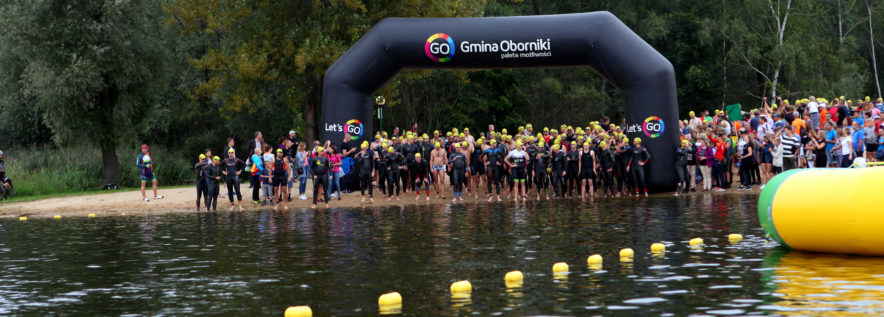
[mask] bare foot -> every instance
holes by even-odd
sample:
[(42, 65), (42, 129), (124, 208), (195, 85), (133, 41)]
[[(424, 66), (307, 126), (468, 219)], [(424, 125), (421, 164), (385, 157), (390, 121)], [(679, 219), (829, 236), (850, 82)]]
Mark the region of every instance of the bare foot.
[(315, 205), (314, 203), (311, 208), (312, 209), (316, 209), (317, 207), (316, 203)]
[(373, 198), (370, 197), (369, 199), (371, 203), (374, 203), (375, 202)]
[(457, 199), (456, 197), (452, 199), (452, 203), (454, 203), (458, 200)]
[(429, 194), (426, 198), (426, 202), (427, 200), (429, 203), (430, 199)]
[(325, 208), (329, 208), (329, 206), (326, 202), (325, 207)]
[(242, 212), (243, 210), (243, 209), (242, 205), (239, 205), (239, 211)]
[(487, 202), (491, 202), (493, 197), (494, 196), (489, 195), (487, 201)]

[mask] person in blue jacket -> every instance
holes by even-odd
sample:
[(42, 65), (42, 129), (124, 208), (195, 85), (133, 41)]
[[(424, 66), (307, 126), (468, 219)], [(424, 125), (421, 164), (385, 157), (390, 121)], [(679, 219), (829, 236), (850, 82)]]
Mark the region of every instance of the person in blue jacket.
[(152, 182), (152, 187), (154, 195), (154, 199), (161, 199), (165, 198), (157, 193), (157, 181), (153, 171), (153, 162), (148, 151), (148, 145), (144, 144), (141, 147), (141, 152), (136, 159), (136, 166), (138, 167), (141, 178), (141, 191), (144, 202), (150, 202), (145, 193), (145, 189), (147, 181)]

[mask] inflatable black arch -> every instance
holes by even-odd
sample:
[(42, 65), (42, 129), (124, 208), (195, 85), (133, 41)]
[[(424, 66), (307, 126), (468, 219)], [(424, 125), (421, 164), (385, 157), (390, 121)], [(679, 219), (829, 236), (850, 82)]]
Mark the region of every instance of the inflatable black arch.
[(337, 60), (326, 72), (323, 90), (323, 140), (342, 140), (345, 129), (362, 140), (372, 137), (373, 94), (404, 68), (508, 68), (589, 65), (614, 85), (623, 91), (627, 126), (626, 134), (631, 139), (639, 136), (653, 157), (646, 167), (648, 184), (652, 191), (671, 191), (677, 182), (675, 168), (675, 150), (679, 143), (677, 100), (674, 71), (671, 63), (612, 14), (606, 11), (574, 14), (478, 18), (387, 18), (378, 23)]

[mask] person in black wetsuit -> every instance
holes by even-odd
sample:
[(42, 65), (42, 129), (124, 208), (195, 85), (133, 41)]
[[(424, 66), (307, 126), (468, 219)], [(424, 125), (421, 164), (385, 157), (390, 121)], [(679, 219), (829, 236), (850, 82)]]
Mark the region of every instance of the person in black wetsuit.
[(207, 207), (207, 211), (209, 211), (208, 200), (208, 186), (206, 176), (206, 168), (210, 163), (206, 158), (205, 154), (199, 154), (199, 160), (194, 166), (196, 177), (196, 183), (197, 193), (196, 206), (197, 211), (200, 211), (200, 201), (202, 197)]
[(536, 186), (537, 194), (537, 200), (540, 200), (541, 191), (545, 192), (546, 198), (549, 201), (549, 191), (547, 187), (547, 183), (550, 154), (541, 139), (532, 159), (534, 170), (534, 185)]
[(689, 159), (693, 154), (691, 150), (691, 146), (689, 140), (682, 140), (681, 146), (676, 149), (676, 165), (675, 167), (678, 178), (678, 184), (674, 195), (678, 196), (681, 191), (687, 192), (689, 185), (690, 179), (687, 168), (687, 164)]
[(583, 143), (583, 147), (579, 152), (579, 166), (580, 190), (581, 198), (585, 200), (586, 196), (587, 186), (588, 186), (591, 197), (595, 197), (594, 192), (594, 187), (593, 183), (595, 178), (595, 172), (597, 169), (597, 164), (595, 151), (590, 147), (590, 143), (588, 141)]
[(645, 196), (648, 196), (647, 186), (645, 182), (645, 171), (644, 167), (651, 157), (648, 151), (641, 144), (642, 140), (638, 137), (634, 139), (634, 144), (628, 154), (630, 160), (627, 166), (627, 174), (631, 169), (634, 180), (635, 188), (635, 193), (638, 197), (640, 190), (643, 190)]
[(219, 188), (222, 177), (222, 169), (220, 165), (220, 158), (214, 155), (212, 164), (208, 165), (206, 169), (206, 174), (208, 181), (208, 197), (209, 199), (206, 204), (207, 206), (207, 212), (210, 206), (213, 212), (217, 210), (217, 202), (219, 194)]
[(368, 190), (369, 194), (369, 200), (374, 203), (373, 196), (372, 178), (375, 173), (375, 167), (376, 163), (373, 151), (369, 149), (369, 145), (367, 141), (364, 141), (361, 146), (361, 150), (356, 154), (355, 161), (355, 168), (357, 169), (360, 185), (362, 200), (363, 204), (365, 201), (365, 191)]
[(378, 181), (377, 186), (381, 191), (383, 197), (387, 195), (387, 175), (388, 177), (387, 166), (385, 160), (385, 153), (388, 146), (385, 140), (378, 143), (374, 150), (375, 155), (374, 159), (375, 163), (376, 176)]
[(632, 179), (629, 175), (626, 168), (629, 163), (630, 158), (629, 156), (629, 152), (631, 148), (628, 143), (628, 139), (624, 136), (622, 140), (614, 140), (618, 143), (615, 146), (616, 167), (617, 193), (614, 197), (619, 197), (621, 193), (628, 195), (632, 195)]
[(480, 185), (480, 179), (484, 178), (485, 172), (485, 165), (481, 162), (480, 157), (482, 153), (482, 146), (478, 141), (474, 145), (470, 145), (466, 148), (470, 155), (470, 168), (469, 185), (473, 194), (474, 194), (474, 198), (478, 198), (478, 196)]
[(492, 199), (492, 184), (494, 185), (497, 197), (497, 201), (501, 201), (500, 195), (501, 175), (501, 166), (503, 158), (502, 153), (498, 147), (496, 140), (492, 139), (489, 143), (489, 147), (483, 151), (481, 157), (484, 161), (484, 164), (487, 177), (486, 183), (487, 185), (487, 193), (489, 203)]
[(387, 149), (388, 153), (385, 157), (385, 163), (388, 175), (388, 202), (393, 198), (393, 193), (394, 184), (396, 189), (395, 192), (397, 201), (399, 200), (400, 186), (401, 171), (405, 169), (405, 157), (394, 149), (392, 146)]
[(416, 194), (416, 201), (420, 196), (420, 190), (422, 184), (425, 187), (426, 199), (428, 201), (430, 200), (429, 193), (429, 172), (430, 168), (428, 160), (424, 159), (420, 153), (415, 153), (415, 160), (413, 164), (414, 180), (414, 190)]
[(273, 209), (278, 211), (279, 205), (283, 206), (284, 210), (288, 210), (288, 195), (287, 184), (290, 177), (290, 172), (288, 160), (288, 157), (285, 157), (283, 149), (277, 149), (275, 158), (273, 162), (272, 173), (273, 194), (274, 200), (278, 200)]
[[(567, 173), (565, 180), (567, 184), (568, 192), (568, 198), (573, 198), (573, 190), (578, 186), (580, 181), (578, 179), (579, 174), (580, 156), (580, 151), (578, 150), (576, 141), (571, 141), (569, 149), (566, 155)], [(581, 192), (578, 190), (578, 194)]]
[(600, 154), (598, 154), (599, 168), (603, 186), (602, 195), (608, 195), (613, 198), (614, 194), (613, 177), (616, 158), (614, 152), (610, 149), (605, 141), (599, 143)]
[(533, 158), (534, 158), (537, 151), (537, 147), (535, 143), (535, 139), (532, 137), (530, 137), (528, 143), (525, 147), (525, 151), (531, 159), (529, 160), (527, 169), (528, 175), (526, 182), (526, 190), (531, 191), (533, 188), (534, 179), (533, 175), (534, 167), (535, 162)]
[(404, 156), (405, 162), (404, 169), (400, 172), (400, 176), (402, 183), (402, 192), (405, 193), (410, 189), (414, 175), (413, 166), (415, 159), (415, 155), (419, 152), (420, 148), (419, 145), (415, 144), (413, 136), (408, 136), (405, 141), (401, 143), (400, 150), (401, 154)]
[(310, 161), (311, 174), (313, 178), (313, 203), (312, 208), (315, 209), (319, 193), (319, 188), (323, 187), (323, 201), (327, 209), (328, 207), (329, 196), (328, 192), (329, 174), (330, 171), (329, 160), (326, 153), (322, 147), (317, 147), (316, 150), (317, 155), (313, 158)]
[(240, 181), (239, 176), (245, 164), (243, 161), (235, 157), (235, 150), (231, 147), (228, 151), (228, 158), (222, 161), (221, 165), (223, 168), (222, 172), (225, 176), (225, 181), (229, 195), (228, 196), (230, 203), (230, 210), (232, 211), (234, 207), (234, 192), (236, 196), (240, 212), (243, 211), (242, 204), (242, 194), (240, 188)]
[(462, 202), (463, 200), (462, 196), (463, 194), (464, 181), (466, 176), (468, 162), (468, 158), (462, 149), (460, 143), (454, 143), (454, 152), (449, 155), (449, 168), (452, 172), (452, 182), (454, 194), (452, 202), (456, 202), (459, 198)]
[[(552, 170), (552, 172), (550, 176), (552, 185), (556, 198), (561, 198), (565, 193), (564, 178), (567, 174), (566, 167), (566, 157), (564, 152), (560, 149), (560, 145), (553, 145), (550, 159), (550, 163)], [(561, 189), (561, 195), (559, 194)]]

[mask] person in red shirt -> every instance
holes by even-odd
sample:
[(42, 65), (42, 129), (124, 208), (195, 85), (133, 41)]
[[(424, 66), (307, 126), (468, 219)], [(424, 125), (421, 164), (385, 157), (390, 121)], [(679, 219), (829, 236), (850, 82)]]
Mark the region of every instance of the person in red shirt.
[(722, 192), (725, 183), (724, 172), (724, 161), (726, 149), (726, 143), (722, 141), (727, 137), (722, 132), (718, 136), (719, 140), (715, 141), (713, 170), (712, 172), (713, 176), (713, 180), (715, 187), (712, 191)]

